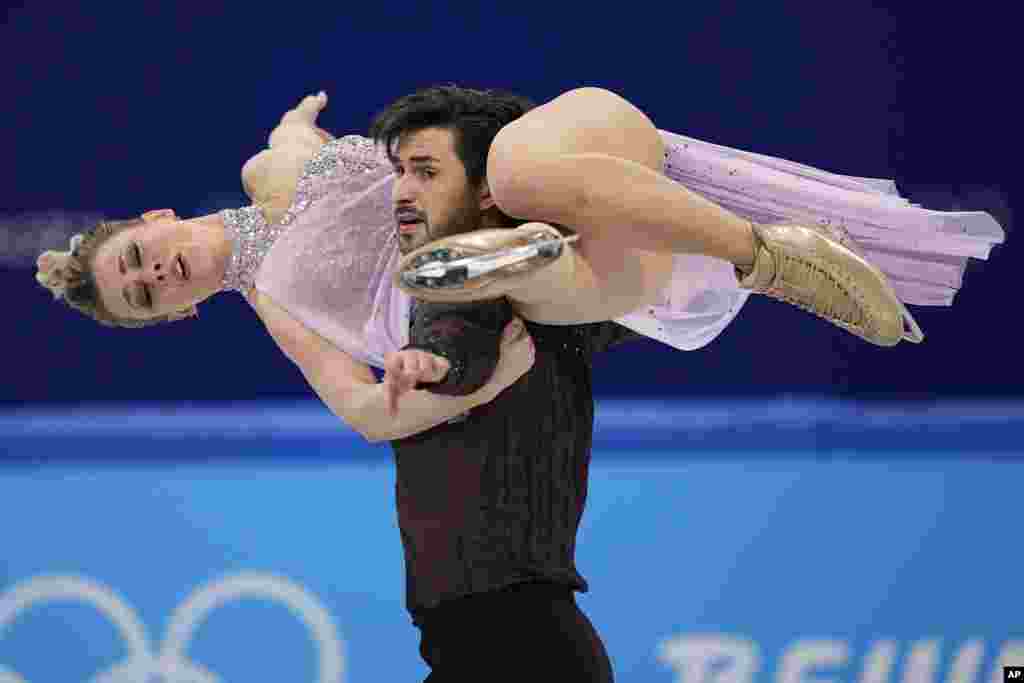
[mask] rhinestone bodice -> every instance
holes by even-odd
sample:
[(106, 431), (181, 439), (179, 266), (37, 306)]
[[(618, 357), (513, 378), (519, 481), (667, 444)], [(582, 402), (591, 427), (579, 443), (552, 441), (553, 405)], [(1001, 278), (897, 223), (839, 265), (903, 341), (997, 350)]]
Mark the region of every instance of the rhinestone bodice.
[(239, 209), (225, 210), (221, 215), (226, 232), (232, 243), (232, 254), (222, 284), (222, 290), (245, 292), (253, 287), (256, 273), (266, 254), (284, 229), (282, 224), (271, 225), (267, 222), (261, 209), (257, 206), (250, 206)]

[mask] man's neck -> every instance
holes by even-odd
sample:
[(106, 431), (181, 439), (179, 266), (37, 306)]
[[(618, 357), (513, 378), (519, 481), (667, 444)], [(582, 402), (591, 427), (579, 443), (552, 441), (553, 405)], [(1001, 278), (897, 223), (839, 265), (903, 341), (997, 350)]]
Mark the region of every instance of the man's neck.
[(525, 222), (510, 218), (496, 209), (491, 209), (481, 213), (480, 229), (508, 229), (516, 227)]

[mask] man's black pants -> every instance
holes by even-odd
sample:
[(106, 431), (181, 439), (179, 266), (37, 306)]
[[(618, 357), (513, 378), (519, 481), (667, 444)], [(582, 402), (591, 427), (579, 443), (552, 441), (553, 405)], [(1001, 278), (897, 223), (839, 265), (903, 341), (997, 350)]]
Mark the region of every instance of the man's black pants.
[(529, 583), (453, 600), (428, 611), (421, 626), (421, 654), (432, 670), (424, 683), (478, 682), (483, 683), (539, 683), (547, 681), (562, 683), (612, 683), (613, 676), (609, 659), (603, 643), (589, 620), (576, 605), (573, 592), (569, 587), (545, 583)]

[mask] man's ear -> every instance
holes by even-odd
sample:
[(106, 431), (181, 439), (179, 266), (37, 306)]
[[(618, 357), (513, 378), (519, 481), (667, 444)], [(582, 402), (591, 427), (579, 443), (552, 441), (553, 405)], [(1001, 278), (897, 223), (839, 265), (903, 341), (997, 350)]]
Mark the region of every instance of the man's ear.
[(479, 207), (481, 211), (486, 211), (496, 207), (496, 204), (490, 192), (488, 183), (486, 179), (481, 182), (478, 195), (479, 201)]
[(141, 217), (145, 222), (150, 222), (163, 219), (178, 220), (176, 215), (173, 209), (163, 209), (159, 210), (153, 210), (145, 212)]

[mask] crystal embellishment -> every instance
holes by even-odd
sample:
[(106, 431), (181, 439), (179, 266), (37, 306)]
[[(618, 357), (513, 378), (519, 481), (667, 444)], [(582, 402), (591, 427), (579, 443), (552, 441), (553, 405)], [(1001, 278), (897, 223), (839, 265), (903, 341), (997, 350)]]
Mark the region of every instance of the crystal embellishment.
[(314, 157), (307, 162), (302, 175), (297, 183), (295, 196), (290, 207), (281, 220), (281, 225), (288, 225), (294, 221), (297, 215), (304, 211), (315, 201), (322, 197), (326, 190), (325, 185), (317, 181), (334, 176), (340, 165), (348, 177), (374, 170), (380, 166), (380, 161), (376, 158), (374, 141), (355, 135), (349, 135), (332, 141), (323, 146)]
[(232, 241), (232, 254), (222, 284), (222, 290), (245, 292), (253, 287), (256, 273), (264, 257), (284, 229), (281, 224), (269, 226), (260, 208), (256, 206), (250, 206), (245, 208), (224, 210), (221, 214), (226, 231)]

